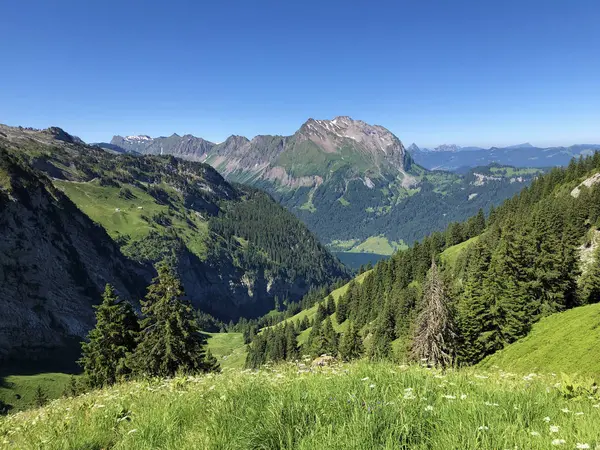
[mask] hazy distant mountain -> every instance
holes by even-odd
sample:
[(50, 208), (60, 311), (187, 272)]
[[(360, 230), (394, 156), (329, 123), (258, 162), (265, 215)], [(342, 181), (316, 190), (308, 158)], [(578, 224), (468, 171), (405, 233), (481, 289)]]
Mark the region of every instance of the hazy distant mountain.
[(472, 167), (488, 165), (494, 163), (519, 167), (547, 167), (567, 165), (572, 158), (590, 154), (600, 149), (600, 144), (583, 144), (566, 147), (558, 147), (542, 148), (536, 147), (529, 143), (524, 143), (501, 148), (497, 147), (486, 149), (474, 147), (440, 146), (433, 150), (421, 149), (414, 144), (410, 148), (410, 152), (416, 163), (430, 170), (439, 170), (462, 171)]

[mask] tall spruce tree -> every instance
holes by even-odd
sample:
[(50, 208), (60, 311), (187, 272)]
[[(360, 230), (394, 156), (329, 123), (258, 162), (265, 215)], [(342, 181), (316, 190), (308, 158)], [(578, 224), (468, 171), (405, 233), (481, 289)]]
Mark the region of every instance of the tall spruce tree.
[(206, 371), (204, 346), (206, 340), (200, 332), (196, 316), (190, 303), (183, 299), (184, 293), (182, 285), (171, 267), (166, 264), (161, 264), (157, 267), (158, 275), (149, 287), (148, 292), (142, 303), (142, 311), (144, 318), (141, 323), (141, 329), (139, 343), (131, 358), (132, 364), (138, 374), (166, 377), (175, 375), (179, 371), (192, 372)]
[(593, 252), (593, 260), (589, 263), (586, 271), (582, 275), (579, 281), (579, 297), (582, 304), (591, 304), (600, 302), (600, 246)]
[(342, 335), (339, 346), (339, 350), (340, 356), (344, 361), (348, 361), (360, 358), (364, 352), (362, 340), (358, 330), (351, 321), (346, 332)]
[(205, 367), (205, 370), (209, 372), (221, 372), (221, 368), (216, 357), (214, 356), (210, 350), (207, 350), (204, 363)]
[(136, 340), (139, 330), (138, 322), (132, 307), (128, 302), (119, 300), (111, 285), (107, 284), (100, 304), (94, 307), (96, 311), (96, 327), (89, 332), (87, 342), (82, 342), (82, 356), (79, 362), (83, 369), (86, 381), (90, 386), (95, 387), (112, 384), (130, 374), (130, 369), (126, 363), (126, 358), (136, 348)]
[(338, 324), (342, 324), (348, 317), (348, 311), (349, 307), (348, 302), (348, 295), (343, 295), (338, 298), (338, 300), (335, 317)]
[(427, 276), (422, 303), (422, 309), (417, 319), (415, 333), (412, 343), (411, 354), (414, 360), (426, 362), (428, 365), (445, 367), (454, 364), (456, 352), (456, 335), (454, 329), (454, 319), (452, 310), (449, 303), (444, 282), (434, 259)]
[(369, 348), (369, 358), (373, 360), (378, 360), (390, 358), (392, 351), (392, 341), (396, 338), (395, 333), (395, 312), (392, 305), (392, 301), (387, 300), (384, 308), (376, 322), (376, 324), (371, 344)]
[(334, 329), (330, 317), (327, 317), (323, 323), (323, 325), (321, 328), (321, 337), (320, 341), (322, 342), (321, 354), (325, 353), (331, 356), (337, 356), (338, 350), (338, 336), (336, 331)]

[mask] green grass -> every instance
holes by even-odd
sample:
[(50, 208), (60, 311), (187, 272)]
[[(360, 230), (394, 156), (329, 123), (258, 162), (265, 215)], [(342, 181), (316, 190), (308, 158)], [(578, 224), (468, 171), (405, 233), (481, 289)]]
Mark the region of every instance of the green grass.
[(474, 237), (456, 245), (450, 247), (443, 251), (440, 255), (442, 262), (451, 268), (455, 265), (457, 259), (460, 253), (479, 238), (479, 235)]
[(290, 364), (253, 372), (230, 371), (223, 374), (125, 383), (70, 399), (58, 399), (42, 409), (26, 411), (0, 419), (0, 446), (4, 448), (33, 449), (166, 449), (240, 450), (245, 449), (335, 449), (540, 449), (553, 448), (552, 440), (565, 440), (564, 448), (575, 449), (577, 444), (587, 444), (592, 450), (600, 444), (600, 400), (584, 396), (574, 399), (564, 397), (557, 378), (466, 371), (445, 373), (414, 367), (359, 362), (315, 370)]
[[(131, 185), (123, 185), (129, 188), (133, 195), (131, 199), (119, 197), (120, 187), (102, 186), (97, 181), (85, 182), (70, 182), (55, 180), (54, 184), (60, 189), (89, 217), (103, 227), (112, 238), (116, 238), (122, 235), (127, 235), (134, 240), (142, 238), (152, 230), (158, 231), (165, 230), (163, 226), (144, 219), (159, 213), (169, 213), (169, 206), (156, 203), (154, 198), (138, 187)], [(184, 240), (190, 250), (202, 259), (206, 257), (206, 237), (208, 233), (208, 224), (192, 213), (188, 213), (180, 202), (179, 194), (170, 187), (164, 185), (160, 186), (171, 195), (174, 201), (176, 214), (169, 215), (173, 227)]]
[(43, 373), (34, 375), (13, 375), (0, 377), (0, 401), (11, 406), (11, 412), (20, 411), (34, 406), (34, 401), (37, 388), (41, 387), (48, 399), (55, 399), (61, 396), (70, 382), (71, 375), (60, 373)]
[(344, 197), (340, 197), (339, 199), (338, 197), (338, 201), (344, 206), (349, 206), (350, 204), (351, 203), (347, 201)]
[(371, 236), (364, 241), (350, 249), (349, 252), (360, 253), (370, 253), (386, 255), (392, 255), (395, 251), (409, 248), (403, 241), (395, 242), (397, 241), (389, 241), (385, 236)]
[(531, 331), (527, 336), (484, 360), (479, 366), (486, 368), (497, 366), (503, 369), (522, 372), (528, 371), (536, 371), (590, 375), (595, 375), (600, 381), (600, 303), (576, 308), (544, 318), (532, 327)]
[(344, 169), (352, 169), (361, 173), (376, 169), (375, 165), (362, 152), (356, 148), (355, 144), (349, 142), (344, 144), (333, 153), (327, 153), (315, 143), (309, 140), (294, 143), (293, 147), (280, 154), (273, 165), (284, 167), (287, 173), (295, 177), (319, 175), (326, 178), (331, 173)]
[(145, 236), (151, 229), (150, 224), (144, 220), (142, 216), (151, 216), (156, 213), (168, 211), (168, 206), (158, 205), (153, 197), (137, 187), (128, 186), (135, 197), (131, 199), (126, 199), (119, 197), (120, 188), (111, 186), (101, 186), (97, 181), (87, 182), (70, 182), (55, 180), (54, 184), (64, 192), (82, 211), (96, 222), (103, 226), (112, 238), (125, 234), (130, 235), (133, 239)]
[(395, 251), (407, 249), (409, 247), (401, 240), (397, 242), (388, 240), (385, 236), (382, 235), (378, 236), (372, 236), (361, 242), (357, 240), (350, 240), (342, 241), (338, 240), (332, 241), (329, 245), (329, 249), (333, 251), (355, 253), (369, 253), (383, 255), (392, 255)]
[(307, 201), (302, 205), (300, 207), (301, 210), (307, 210), (312, 213), (315, 213), (317, 210), (313, 203), (313, 196), (316, 189), (317, 188), (312, 188), (314, 189), (311, 189), (308, 195)]
[(531, 175), (545, 172), (541, 169), (535, 168), (526, 168), (504, 167), (491, 167), (490, 172), (494, 174), (502, 175), (505, 177), (510, 177), (527, 175)]
[(205, 333), (210, 336), (207, 343), (208, 347), (217, 359), (222, 369), (238, 369), (243, 368), (246, 357), (246, 347), (243, 341), (243, 337), (242, 333)]

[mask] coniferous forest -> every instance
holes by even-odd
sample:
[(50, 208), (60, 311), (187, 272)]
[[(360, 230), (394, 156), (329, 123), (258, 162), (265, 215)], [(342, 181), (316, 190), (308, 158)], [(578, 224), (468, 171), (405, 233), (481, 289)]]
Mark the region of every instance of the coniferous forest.
[[(474, 364), (527, 334), (534, 323), (551, 314), (600, 301), (600, 259), (594, 257), (583, 274), (580, 253), (593, 245), (600, 217), (600, 186), (578, 187), (582, 180), (600, 170), (600, 154), (572, 161), (567, 168), (556, 168), (538, 178), (520, 193), (485, 215), (483, 211), (463, 223), (453, 223), (443, 232), (433, 233), (406, 250), (395, 253), (390, 259), (379, 262), (361, 283), (351, 282), (347, 290), (336, 302), (330, 297), (320, 301), (314, 318), (298, 320), (289, 319), (256, 335), (249, 347), (247, 367), (256, 367), (265, 362), (295, 359), (299, 353), (314, 356), (328, 354), (347, 360), (365, 356), (372, 360), (419, 361), (436, 366), (461, 366)], [(297, 336), (310, 327), (308, 339), (299, 344)], [(332, 320), (344, 325), (339, 332), (332, 327)]]

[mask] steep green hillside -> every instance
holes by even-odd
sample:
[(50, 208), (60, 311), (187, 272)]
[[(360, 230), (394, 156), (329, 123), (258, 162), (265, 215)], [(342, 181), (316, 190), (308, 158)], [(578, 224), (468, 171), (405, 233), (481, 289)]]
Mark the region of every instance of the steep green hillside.
[[(350, 359), (366, 356), (373, 360), (387, 359), (401, 362), (426, 358), (433, 354), (443, 354), (457, 365), (472, 365), (505, 348), (522, 349), (524, 361), (515, 363), (516, 369), (523, 370), (529, 365), (534, 365), (531, 370), (543, 370), (543, 359), (553, 357), (551, 350), (560, 341), (571, 343), (576, 336), (585, 351), (598, 353), (600, 346), (591, 316), (580, 324), (586, 335), (583, 339), (576, 331), (581, 314), (574, 310), (572, 323), (564, 326), (544, 318), (587, 304), (600, 303), (600, 255), (597, 238), (600, 220), (600, 153), (572, 163), (565, 169), (555, 169), (537, 178), (532, 185), (485, 216), (481, 212), (462, 223), (454, 222), (443, 233), (437, 232), (380, 262), (361, 280), (336, 299), (335, 306), (316, 305), (297, 314), (296, 321), (288, 320), (267, 334), (258, 335), (248, 348), (250, 365), (259, 365), (267, 361), (294, 360), (298, 354), (316, 357), (324, 353)], [(557, 339), (548, 337), (549, 345), (530, 361), (526, 356), (534, 351), (525, 344), (512, 344), (532, 332), (532, 345), (543, 340), (534, 338), (544, 327), (555, 328)], [(588, 361), (580, 370), (587, 372), (594, 371), (596, 366), (589, 354), (574, 352), (573, 359), (562, 361), (561, 351), (567, 356), (569, 350), (563, 347), (556, 355), (555, 367), (578, 371), (569, 365), (579, 359)], [(511, 350), (501, 361), (511, 368), (510, 360), (517, 350)], [(342, 341), (348, 336), (361, 345), (352, 347)], [(340, 307), (344, 319), (339, 323)], [(291, 344), (295, 338), (299, 351)], [(424, 356), (421, 351), (432, 351)]]
[(188, 297), (196, 307), (223, 320), (259, 316), (274, 308), (275, 299), (297, 301), (313, 286), (327, 285), (348, 275), (346, 269), (318, 241), (300, 221), (266, 194), (253, 188), (229, 184), (210, 166), (169, 156), (146, 156), (111, 153), (86, 145), (59, 129), (37, 130), (0, 126), (0, 222), (3, 232), (0, 259), (4, 269), (0, 275), (0, 292), (10, 314), (0, 317), (0, 358), (25, 355), (35, 346), (46, 354), (61, 342), (79, 342), (93, 323), (92, 305), (96, 303), (105, 283), (112, 283), (122, 297), (136, 303), (154, 274), (154, 264), (166, 258), (175, 266)]
[(222, 370), (231, 369), (238, 369), (243, 368), (246, 356), (246, 351), (242, 333), (206, 333), (210, 336), (207, 342), (208, 348), (217, 359), (220, 365)]
[(600, 304), (594, 304), (580, 307), (544, 318), (534, 325), (528, 335), (482, 361), (479, 366), (485, 369), (490, 369), (498, 367), (504, 370), (522, 373), (530, 372), (579, 374), (600, 377)]
[(7, 412), (14, 413), (23, 410), (37, 407), (36, 401), (38, 388), (49, 401), (61, 397), (69, 388), (72, 382), (72, 376), (61, 373), (44, 373), (35, 375), (20, 375), (0, 376), (0, 404), (8, 405)]
[(314, 369), (288, 364), (256, 372), (229, 371), (220, 375), (181, 377), (125, 383), (70, 399), (60, 399), (43, 408), (0, 418), (0, 448), (61, 450), (78, 449), (239, 449), (336, 449), (340, 450), (403, 449), (547, 449), (559, 444), (566, 448), (594, 449), (599, 445), (600, 399), (595, 397), (568, 398), (555, 377), (527, 377), (491, 372), (445, 372), (393, 364), (354, 363)]

